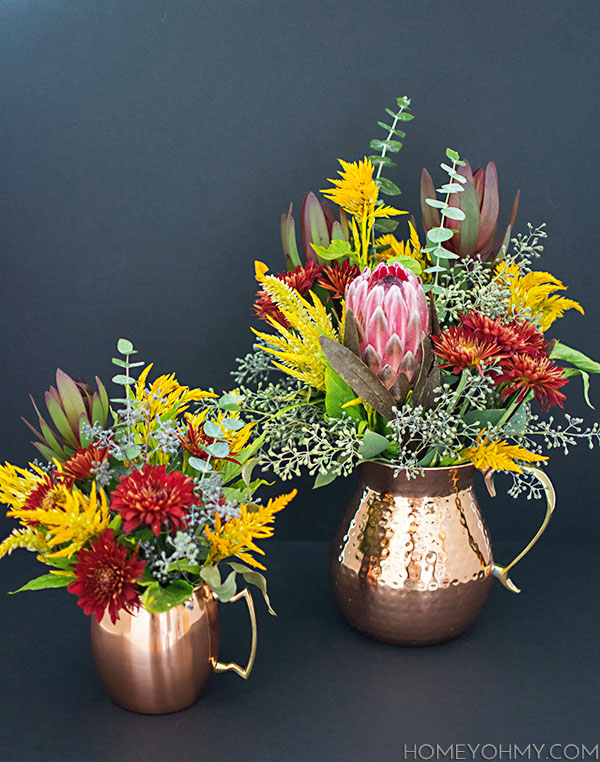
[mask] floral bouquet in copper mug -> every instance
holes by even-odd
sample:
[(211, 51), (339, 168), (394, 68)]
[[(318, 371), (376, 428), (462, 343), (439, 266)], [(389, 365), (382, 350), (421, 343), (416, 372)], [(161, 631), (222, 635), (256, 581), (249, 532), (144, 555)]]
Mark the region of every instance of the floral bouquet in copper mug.
[[(505, 231), (498, 230), (499, 204), (496, 166), (475, 169), (448, 148), (438, 189), (427, 169), (421, 175), (421, 197), (424, 237), (420, 238), (413, 219), (409, 218), (406, 241), (392, 235), (403, 212), (383, 202), (380, 195), (397, 195), (400, 189), (381, 172), (395, 165), (388, 156), (400, 150), (405, 133), (398, 127), (412, 119), (409, 99), (399, 98), (397, 109), (387, 109), (390, 123), (378, 123), (387, 135), (370, 143), (375, 153), (354, 164), (340, 160), (340, 177), (321, 193), (339, 208), (308, 193), (301, 212), (303, 259), (298, 249), (292, 212), (283, 215), (281, 230), (287, 269), (278, 275), (268, 274), (266, 265), (256, 262), (256, 277), (260, 285), (254, 311), (269, 324), (270, 331), (253, 330), (258, 339), (254, 352), (239, 361), (235, 375), (249, 415), (265, 422), (265, 445), (259, 461), (285, 480), (307, 469), (319, 486), (358, 469), (359, 487), (333, 541), (330, 571), (337, 602), (351, 624), (372, 637), (392, 643), (412, 645), (442, 642), (462, 632), (474, 621), (486, 598), (494, 575), (512, 592), (520, 592), (508, 574), (544, 531), (556, 501), (552, 484), (541, 466), (547, 461), (543, 448), (566, 447), (582, 440), (592, 446), (600, 440), (599, 424), (584, 430), (581, 420), (567, 416), (563, 427), (536, 412), (563, 406), (568, 379), (579, 375), (588, 405), (589, 373), (600, 373), (600, 364), (551, 337), (555, 321), (570, 309), (583, 313), (581, 305), (561, 294), (565, 287), (556, 277), (535, 267), (546, 237), (543, 225), (511, 238), (518, 204), (518, 193)], [(491, 496), (495, 471), (509, 471), (514, 478), (511, 495), (546, 496), (547, 512), (541, 528), (523, 552), (506, 567), (494, 562), (488, 533), (473, 490), (475, 470), (482, 470)], [(267, 377), (274, 367), (284, 375), (278, 381)]]
[[(112, 360), (122, 371), (112, 379), (124, 387), (124, 396), (111, 401), (120, 407), (113, 412), (104, 386), (97, 377), (97, 392), (58, 369), (55, 386), (45, 394), (48, 413), (56, 431), (46, 422), (36, 406), (39, 429), (28, 424), (37, 438), (35, 444), (45, 461), (22, 468), (8, 464), (0, 467), (0, 499), (20, 524), (0, 545), (0, 558), (21, 547), (34, 552), (50, 571), (24, 585), (19, 591), (67, 587), (91, 620), (92, 649), (98, 672), (112, 700), (130, 710), (153, 714), (177, 711), (191, 705), (200, 695), (211, 673), (232, 670), (247, 679), (253, 666), (257, 644), (256, 619), (252, 598), (246, 586), (238, 592), (238, 578), (259, 587), (271, 612), (264, 577), (256, 570), (265, 568), (252, 554), (264, 554), (254, 540), (272, 536), (274, 516), (292, 499), (296, 491), (261, 504), (252, 498), (263, 480), (251, 480), (255, 454), (263, 439), (254, 423), (244, 423), (239, 414), (241, 398), (235, 391), (221, 395), (180, 385), (173, 374), (160, 376), (149, 383), (150, 364), (135, 378), (131, 373), (143, 366), (131, 342), (123, 338), (117, 343), (121, 357)], [(243, 599), (247, 602), (252, 630), (251, 653), (246, 667), (218, 661), (219, 623), (217, 603)], [(229, 573), (223, 578), (221, 570), (228, 565)]]

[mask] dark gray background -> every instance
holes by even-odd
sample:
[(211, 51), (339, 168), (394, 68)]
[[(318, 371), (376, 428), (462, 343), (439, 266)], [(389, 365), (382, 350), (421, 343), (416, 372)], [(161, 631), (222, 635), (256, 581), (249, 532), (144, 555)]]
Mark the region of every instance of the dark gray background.
[[(514, 192), (522, 188), (516, 229), (547, 221), (549, 237), (542, 266), (570, 285), (568, 295), (585, 305), (586, 318), (572, 312), (555, 327), (557, 337), (599, 358), (597, 162), (599, 10), (597, 2), (520, 1), (310, 0), (263, 2), (232, 0), (0, 0), (0, 316), (4, 339), (0, 386), (0, 459), (23, 463), (34, 454), (19, 415), (30, 414), (29, 392), (41, 400), (58, 366), (73, 375), (110, 377), (114, 343), (119, 335), (131, 338), (160, 372), (174, 370), (182, 383), (223, 388), (234, 359), (250, 348), (249, 316), (255, 288), (252, 262), (258, 257), (280, 270), (279, 217), (292, 200), (298, 213), (304, 192), (324, 187), (337, 170), (336, 157), (357, 161), (380, 132), (376, 123), (399, 94), (411, 96), (415, 115), (392, 178), (404, 189), (397, 206), (417, 212), (420, 167), (434, 170), (450, 145), (477, 166), (495, 159), (500, 175), (502, 219), (506, 220)], [(526, 591), (517, 599), (499, 589), (474, 633), (440, 650), (400, 651), (361, 640), (337, 619), (326, 587), (325, 544), (296, 545), (274, 554), (272, 579), (280, 620), (259, 622), (265, 636), (255, 676), (248, 687), (225, 675), (208, 698), (185, 715), (151, 721), (111, 709), (94, 679), (86, 639), (87, 622), (65, 591), (0, 600), (4, 676), (2, 719), (11, 743), (0, 755), (8, 760), (142, 758), (225, 759), (365, 759), (380, 753), (399, 760), (402, 741), (590, 741), (597, 676), (596, 635), (597, 545), (581, 546), (598, 535), (598, 452), (581, 447), (567, 459), (555, 452), (549, 471), (557, 486), (558, 511), (538, 551), (523, 563), (517, 580)], [(316, 493), (306, 490), (279, 520), (280, 539), (329, 539), (352, 485), (337, 483)], [(483, 506), (502, 558), (516, 552), (540, 522), (542, 506), (500, 497)], [(11, 589), (35, 573), (35, 561), (22, 553), (1, 562), (2, 587)], [(592, 420), (575, 379), (570, 383), (568, 410)], [(600, 401), (600, 384), (594, 379), (592, 397)], [(228, 653), (241, 648), (234, 638)]]

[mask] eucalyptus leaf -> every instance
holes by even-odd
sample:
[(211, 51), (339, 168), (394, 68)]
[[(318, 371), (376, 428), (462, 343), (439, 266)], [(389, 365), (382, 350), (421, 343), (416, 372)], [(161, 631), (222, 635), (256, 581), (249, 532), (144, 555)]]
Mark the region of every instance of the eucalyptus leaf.
[(446, 154), (447, 158), (454, 162), (458, 161), (460, 159), (460, 155), (454, 150), (450, 148), (446, 148)]
[(447, 228), (441, 227), (436, 227), (428, 231), (427, 235), (427, 239), (433, 243), (437, 244), (449, 240), (453, 237), (453, 231)]
[(447, 183), (449, 184), (444, 184), (439, 188), (435, 190), (440, 193), (450, 194), (463, 192), (464, 188), (460, 183)]
[(372, 155), (367, 157), (374, 166), (378, 166), (380, 165), (388, 167), (393, 167), (398, 165), (394, 162), (387, 156)]
[(386, 150), (395, 153), (400, 151), (402, 147), (402, 142), (393, 140), (383, 140), (375, 139), (370, 141), (370, 148), (374, 150), (379, 151)]
[(465, 213), (459, 207), (448, 206), (440, 210), (442, 216), (446, 217), (450, 219), (461, 221), (465, 219)]
[(439, 200), (426, 198), (425, 203), (431, 207), (439, 209), (444, 209), (448, 207), (448, 205), (446, 202)]
[(117, 343), (117, 348), (120, 353), (126, 355), (133, 353), (134, 347), (131, 341), (124, 338), (120, 338)]
[(213, 443), (205, 446), (205, 450), (213, 457), (219, 459), (224, 458), (228, 456), (230, 451), (229, 444), (223, 441), (217, 441)]
[(242, 420), (235, 418), (225, 418), (221, 421), (221, 425), (226, 429), (230, 431), (238, 431), (244, 428), (245, 424)]
[(223, 433), (220, 427), (212, 421), (209, 420), (204, 423), (203, 428), (205, 434), (209, 437), (216, 439), (223, 439)]
[(122, 385), (133, 385), (136, 383), (135, 379), (129, 376), (119, 374), (112, 377), (112, 381), (117, 384)]
[(190, 457), (188, 461), (188, 465), (195, 470), (201, 473), (207, 473), (212, 471), (212, 467), (210, 463), (206, 461), (196, 457)]
[(406, 112), (403, 112), (395, 115), (399, 121), (407, 122), (410, 121), (414, 119), (414, 115), (411, 114)]
[(529, 406), (521, 404), (510, 418), (504, 428), (505, 433), (509, 436), (518, 436), (524, 434), (531, 415)]
[(237, 411), (240, 405), (244, 398), (238, 393), (232, 391), (224, 394), (220, 397), (218, 402), (219, 406), (222, 410), (229, 411)]

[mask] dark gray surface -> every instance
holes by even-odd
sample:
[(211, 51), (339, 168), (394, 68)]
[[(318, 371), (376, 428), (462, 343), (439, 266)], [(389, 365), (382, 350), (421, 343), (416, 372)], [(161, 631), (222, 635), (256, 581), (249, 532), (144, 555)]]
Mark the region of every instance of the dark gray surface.
[[(32, 453), (20, 416), (30, 413), (29, 392), (41, 400), (58, 366), (75, 376), (111, 378), (110, 360), (117, 336), (128, 335), (161, 373), (174, 370), (185, 384), (226, 386), (234, 358), (250, 348), (249, 316), (255, 290), (252, 261), (258, 256), (276, 270), (282, 267), (278, 220), (292, 200), (298, 213), (304, 193), (324, 187), (337, 170), (337, 156), (353, 161), (370, 152), (369, 139), (381, 136), (377, 123), (398, 94), (412, 96), (415, 116), (391, 177), (404, 191), (397, 204), (418, 214), (419, 177), (423, 165), (434, 171), (450, 145), (478, 166), (495, 159), (500, 179), (502, 219), (506, 220), (515, 190), (522, 188), (517, 230), (547, 220), (550, 237), (542, 266), (570, 285), (568, 295), (584, 303), (586, 318), (572, 312), (557, 325), (556, 336), (591, 355), (600, 357), (598, 281), (597, 166), (599, 2), (587, 0), (569, 4), (561, 0), (375, 0), (0, 0), (0, 326), (4, 337), (0, 375), (0, 458), (23, 464)], [(556, 514), (561, 533), (598, 531), (596, 455), (583, 449), (571, 460), (554, 456), (551, 471), (563, 506), (577, 483), (576, 505)], [(329, 507), (340, 489), (337, 485), (314, 496), (304, 492), (279, 521), (280, 536), (293, 539), (330, 538), (336, 519)], [(514, 516), (527, 512), (498, 497), (497, 516), (504, 534), (520, 532)], [(578, 379), (569, 383), (569, 411), (584, 412)], [(597, 378), (592, 397), (599, 399)]]
[[(254, 672), (247, 684), (232, 674), (216, 676), (198, 703), (182, 713), (160, 717), (138, 716), (110, 704), (94, 672), (88, 640), (88, 621), (67, 592), (27, 593), (9, 598), (0, 595), (1, 634), (0, 757), (4, 762), (152, 762), (160, 760), (227, 762), (366, 762), (373, 759), (404, 760), (404, 744), (510, 744), (585, 744), (589, 747), (599, 742), (597, 698), (599, 687), (597, 551), (592, 542), (543, 542), (515, 571), (514, 578), (524, 591), (517, 597), (496, 584), (481, 617), (467, 634), (444, 645), (420, 649), (407, 649), (376, 643), (351, 630), (337, 614), (327, 581), (327, 545), (322, 542), (274, 542), (269, 546), (269, 574), (272, 597), (279, 616), (271, 619), (258, 602), (260, 648)], [(222, 606), (222, 658), (242, 660), (247, 646), (247, 619), (242, 607)], [(19, 585), (31, 570), (15, 557), (3, 566), (2, 586)], [(518, 548), (500, 542), (495, 550), (498, 560), (508, 559)]]

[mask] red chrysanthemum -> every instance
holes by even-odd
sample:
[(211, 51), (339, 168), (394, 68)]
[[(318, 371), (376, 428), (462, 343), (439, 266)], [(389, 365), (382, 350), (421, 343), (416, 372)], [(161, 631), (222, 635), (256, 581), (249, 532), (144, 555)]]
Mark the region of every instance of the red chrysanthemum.
[(144, 571), (145, 563), (135, 555), (129, 558), (125, 547), (115, 542), (113, 530), (106, 530), (91, 546), (89, 550), (83, 549), (77, 555), (77, 563), (75, 569), (76, 579), (68, 585), (68, 591), (79, 597), (78, 604), (87, 615), (95, 615), (97, 622), (101, 621), (107, 609), (113, 624), (119, 619), (119, 612), (123, 610), (132, 614), (140, 604), (140, 599), (135, 585)]
[(345, 260), (341, 263), (335, 260), (332, 265), (324, 267), (322, 274), (318, 279), (318, 284), (333, 292), (332, 296), (339, 299), (344, 298), (346, 288), (360, 273), (360, 269), (357, 265), (349, 263), (349, 260)]
[[(307, 263), (305, 267), (298, 265), (292, 270), (278, 274), (277, 278), (296, 291), (302, 296), (306, 296), (315, 283), (322, 271), (322, 265), (312, 261)], [(262, 319), (272, 318), (285, 327), (288, 327), (288, 322), (284, 316), (268, 295), (263, 290), (259, 290), (254, 305), (255, 314)]]
[(110, 458), (110, 450), (106, 447), (99, 447), (92, 445), (84, 449), (80, 449), (66, 461), (62, 465), (62, 471), (54, 473), (57, 478), (61, 478), (71, 486), (74, 482), (83, 480), (91, 477), (95, 468), (100, 464), (106, 461)]
[(495, 320), (479, 312), (473, 312), (466, 315), (460, 315), (460, 323), (474, 334), (479, 339), (497, 343), (506, 353), (515, 353), (539, 355), (544, 353), (547, 345), (542, 333), (534, 324), (524, 321), (512, 320), (506, 323)]
[(147, 464), (140, 470), (134, 471), (129, 475), (121, 477), (120, 483), (112, 493), (111, 509), (119, 512), (124, 521), (123, 529), (127, 533), (141, 526), (149, 526), (157, 537), (162, 530), (177, 529), (184, 527), (187, 509), (198, 502), (193, 492), (194, 482), (179, 471), (167, 473), (165, 465), (152, 466)]
[(474, 367), (483, 375), (482, 366), (487, 362), (500, 359), (505, 356), (500, 347), (496, 342), (478, 338), (469, 330), (461, 326), (452, 326), (438, 337), (432, 336), (435, 354), (447, 361), (439, 365), (443, 368), (447, 367), (452, 368), (453, 373), (458, 374), (467, 368)]
[[(190, 422), (188, 422), (186, 435), (177, 437), (181, 444), (193, 457), (202, 458), (209, 458), (209, 454), (205, 448), (215, 443), (216, 439), (206, 434), (203, 426), (195, 426)], [(240, 464), (232, 457), (227, 456), (218, 459), (220, 460), (229, 461)]]
[(563, 370), (544, 355), (537, 356), (521, 354), (516, 354), (502, 361), (500, 367), (501, 372), (494, 380), (497, 386), (504, 385), (500, 397), (504, 398), (513, 394), (517, 394), (517, 402), (522, 400), (530, 390), (534, 392), (534, 397), (544, 411), (553, 405), (563, 406), (562, 401), (567, 397), (561, 392), (557, 390), (569, 381), (564, 375)]

